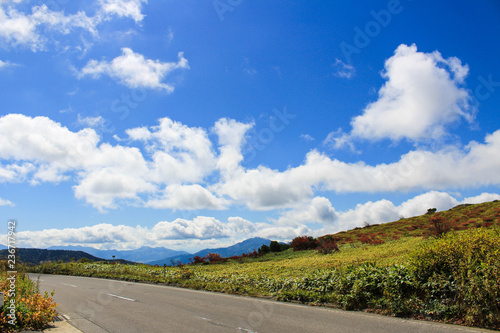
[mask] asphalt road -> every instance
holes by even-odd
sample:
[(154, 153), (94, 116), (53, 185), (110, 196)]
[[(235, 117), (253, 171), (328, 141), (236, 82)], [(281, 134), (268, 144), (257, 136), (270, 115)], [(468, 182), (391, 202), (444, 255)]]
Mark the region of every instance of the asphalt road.
[(215, 332), (219, 333), (232, 332), (262, 333), (321, 332), (363, 333), (372, 332), (444, 333), (493, 332), (485, 330), (420, 321), (408, 320), (358, 312), (349, 312), (326, 308), (279, 302), (261, 299), (148, 284), (134, 283), (92, 278), (49, 275), (29, 274), (32, 279), (40, 278), (40, 291), (56, 291), (54, 297), (58, 305), (58, 312), (66, 317), (71, 324), (85, 333), (118, 332), (122, 333), (131, 332)]

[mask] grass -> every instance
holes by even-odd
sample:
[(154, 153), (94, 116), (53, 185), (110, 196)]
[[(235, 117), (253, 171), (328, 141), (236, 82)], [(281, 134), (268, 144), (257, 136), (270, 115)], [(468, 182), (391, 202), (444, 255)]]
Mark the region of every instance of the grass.
[(338, 244), (340, 251), (325, 255), (314, 251), (294, 251), (290, 249), (279, 253), (270, 253), (257, 258), (232, 259), (214, 264), (185, 265), (180, 267), (154, 267), (146, 265), (125, 265), (105, 263), (47, 263), (32, 268), (32, 272), (89, 276), (175, 285), (183, 287), (272, 298), (285, 301), (294, 301), (331, 306), (349, 310), (359, 310), (372, 311), (384, 314), (440, 321), (496, 329), (500, 329), (500, 202), (493, 202), (478, 205), (460, 206), (444, 212), (430, 214), (330, 235)]

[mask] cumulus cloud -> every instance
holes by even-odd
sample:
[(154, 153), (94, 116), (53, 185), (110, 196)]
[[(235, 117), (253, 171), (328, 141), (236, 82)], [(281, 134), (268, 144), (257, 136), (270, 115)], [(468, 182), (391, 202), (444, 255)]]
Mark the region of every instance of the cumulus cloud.
[(94, 130), (86, 128), (77, 132), (73, 132), (46, 117), (30, 117), (19, 114), (9, 114), (0, 118), (0, 158), (4, 160), (29, 161), (34, 164), (49, 164), (60, 169), (62, 171), (74, 168), (81, 168), (86, 162), (85, 157), (93, 154), (100, 139)]
[(260, 165), (257, 169), (241, 170), (231, 175), (225, 182), (214, 185), (219, 195), (227, 195), (235, 200), (244, 204), (251, 210), (270, 210), (282, 208), (290, 208), (298, 203), (307, 201), (313, 194), (312, 183), (308, 182), (300, 176), (294, 178), (290, 178), (290, 174), (294, 173), (294, 169), (281, 172)]
[(467, 204), (467, 203), (471, 204), (475, 204), (492, 201), (496, 200), (500, 200), (500, 194), (492, 193), (483, 193), (481, 194), (473, 197), (469, 197), (462, 200), (462, 203)]
[(336, 143), (337, 148), (348, 142), (347, 138), (352, 139), (356, 138), (374, 140), (389, 139), (396, 141), (403, 139), (417, 141), (442, 138), (446, 133), (446, 126), (463, 118), (472, 123), (474, 117), (474, 109), (471, 105), (469, 91), (462, 86), (469, 69), (467, 65), (463, 65), (459, 59), (454, 57), (444, 59), (439, 52), (428, 53), (418, 52), (415, 44), (409, 46), (402, 44), (396, 50), (393, 56), (385, 62), (385, 71), (381, 74), (386, 81), (379, 91), (378, 100), (370, 104), (364, 109), (363, 114), (355, 117), (351, 120), (352, 130), (348, 137), (342, 135)]
[(168, 239), (185, 239), (194, 238), (198, 239), (223, 238), (231, 236), (231, 231), (227, 225), (212, 217), (199, 216), (191, 220), (177, 219), (172, 222), (158, 222), (152, 229), (152, 237), (157, 240)]
[(253, 127), (254, 123), (241, 123), (231, 119), (222, 118), (216, 122), (212, 130), (217, 134), (219, 142), (219, 149), (220, 153), (217, 162), (217, 167), (221, 172), (223, 178), (228, 177), (236, 172), (241, 170), (240, 164), (243, 160), (243, 155), (241, 151), (242, 146), (245, 142), (245, 136), (248, 130)]
[(291, 210), (286, 212), (277, 220), (277, 224), (281, 225), (298, 226), (304, 223), (310, 223), (333, 224), (338, 218), (338, 214), (328, 199), (324, 197), (314, 197), (309, 203), (302, 205), (298, 205)]
[(185, 125), (167, 118), (161, 118), (158, 126), (134, 128), (126, 131), (130, 140), (139, 141), (143, 143), (146, 149), (151, 155), (152, 162), (151, 167), (150, 178), (157, 183), (172, 184), (183, 182), (200, 182), (206, 176), (213, 172), (216, 166), (216, 158), (212, 143), (208, 137), (207, 131), (201, 128), (191, 127)]
[(439, 211), (446, 210), (451, 208), (459, 204), (459, 201), (447, 193), (443, 192), (435, 191), (432, 191), (419, 195), (401, 204), (397, 209), (400, 216), (409, 217), (420, 215), (424, 214), (429, 208), (435, 208)]
[(85, 174), (78, 185), (73, 186), (76, 199), (84, 199), (102, 212), (108, 208), (116, 208), (116, 200), (124, 200), (139, 201), (139, 194), (156, 191), (156, 187), (142, 177), (142, 172), (139, 170), (135, 172), (131, 170), (122, 170), (115, 168), (109, 167), (91, 171)]
[(229, 203), (227, 200), (217, 197), (208, 190), (198, 184), (188, 185), (183, 185), (176, 184), (168, 186), (165, 190), (162, 197), (157, 199), (151, 199), (146, 204), (147, 207), (166, 209), (165, 208), (176, 210), (178, 209), (183, 210), (199, 210), (203, 209), (220, 210), (225, 209)]
[(87, 76), (98, 78), (104, 74), (116, 80), (121, 84), (131, 88), (139, 88), (160, 89), (170, 93), (174, 91), (174, 85), (167, 83), (162, 83), (163, 79), (175, 69), (189, 69), (188, 61), (184, 57), (182, 52), (178, 53), (178, 62), (161, 62), (157, 60), (146, 59), (143, 55), (134, 52), (129, 48), (122, 48), (122, 55), (115, 58), (109, 62), (104, 60), (100, 61), (94, 60), (90, 60), (85, 67), (83, 67), (79, 73), (80, 78)]

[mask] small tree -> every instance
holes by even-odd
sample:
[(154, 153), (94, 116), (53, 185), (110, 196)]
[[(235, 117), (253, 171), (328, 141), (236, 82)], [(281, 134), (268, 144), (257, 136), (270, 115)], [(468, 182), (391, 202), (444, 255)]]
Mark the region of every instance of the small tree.
[(440, 238), (445, 234), (451, 230), (451, 226), (450, 225), (442, 216), (438, 215), (433, 215), (433, 216), (429, 218), (431, 223), (429, 227), (429, 231), (431, 235), (437, 238)]
[(258, 253), (262, 255), (269, 253), (271, 251), (270, 247), (264, 244), (265, 245), (263, 245), (258, 249)]
[(428, 209), (426, 214), (431, 215), (435, 213), (436, 213), (437, 209), (435, 208), (430, 208)]
[(273, 252), (281, 252), (281, 247), (279, 243), (280, 242), (275, 241), (271, 241), (270, 245), (269, 248), (270, 246), (270, 251)]

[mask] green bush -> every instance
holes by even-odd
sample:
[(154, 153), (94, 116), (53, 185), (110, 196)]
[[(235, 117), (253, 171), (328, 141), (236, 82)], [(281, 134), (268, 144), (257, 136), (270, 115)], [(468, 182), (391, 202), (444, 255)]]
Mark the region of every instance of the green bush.
[(421, 282), (426, 296), (425, 301), (430, 314), (447, 319), (451, 317), (460, 318), (465, 324), (470, 325), (495, 328), (500, 326), (500, 240), (498, 228), (492, 229), (471, 229), (458, 233), (447, 234), (440, 239), (428, 243), (413, 253), (410, 259), (410, 265), (414, 270), (415, 277)]

